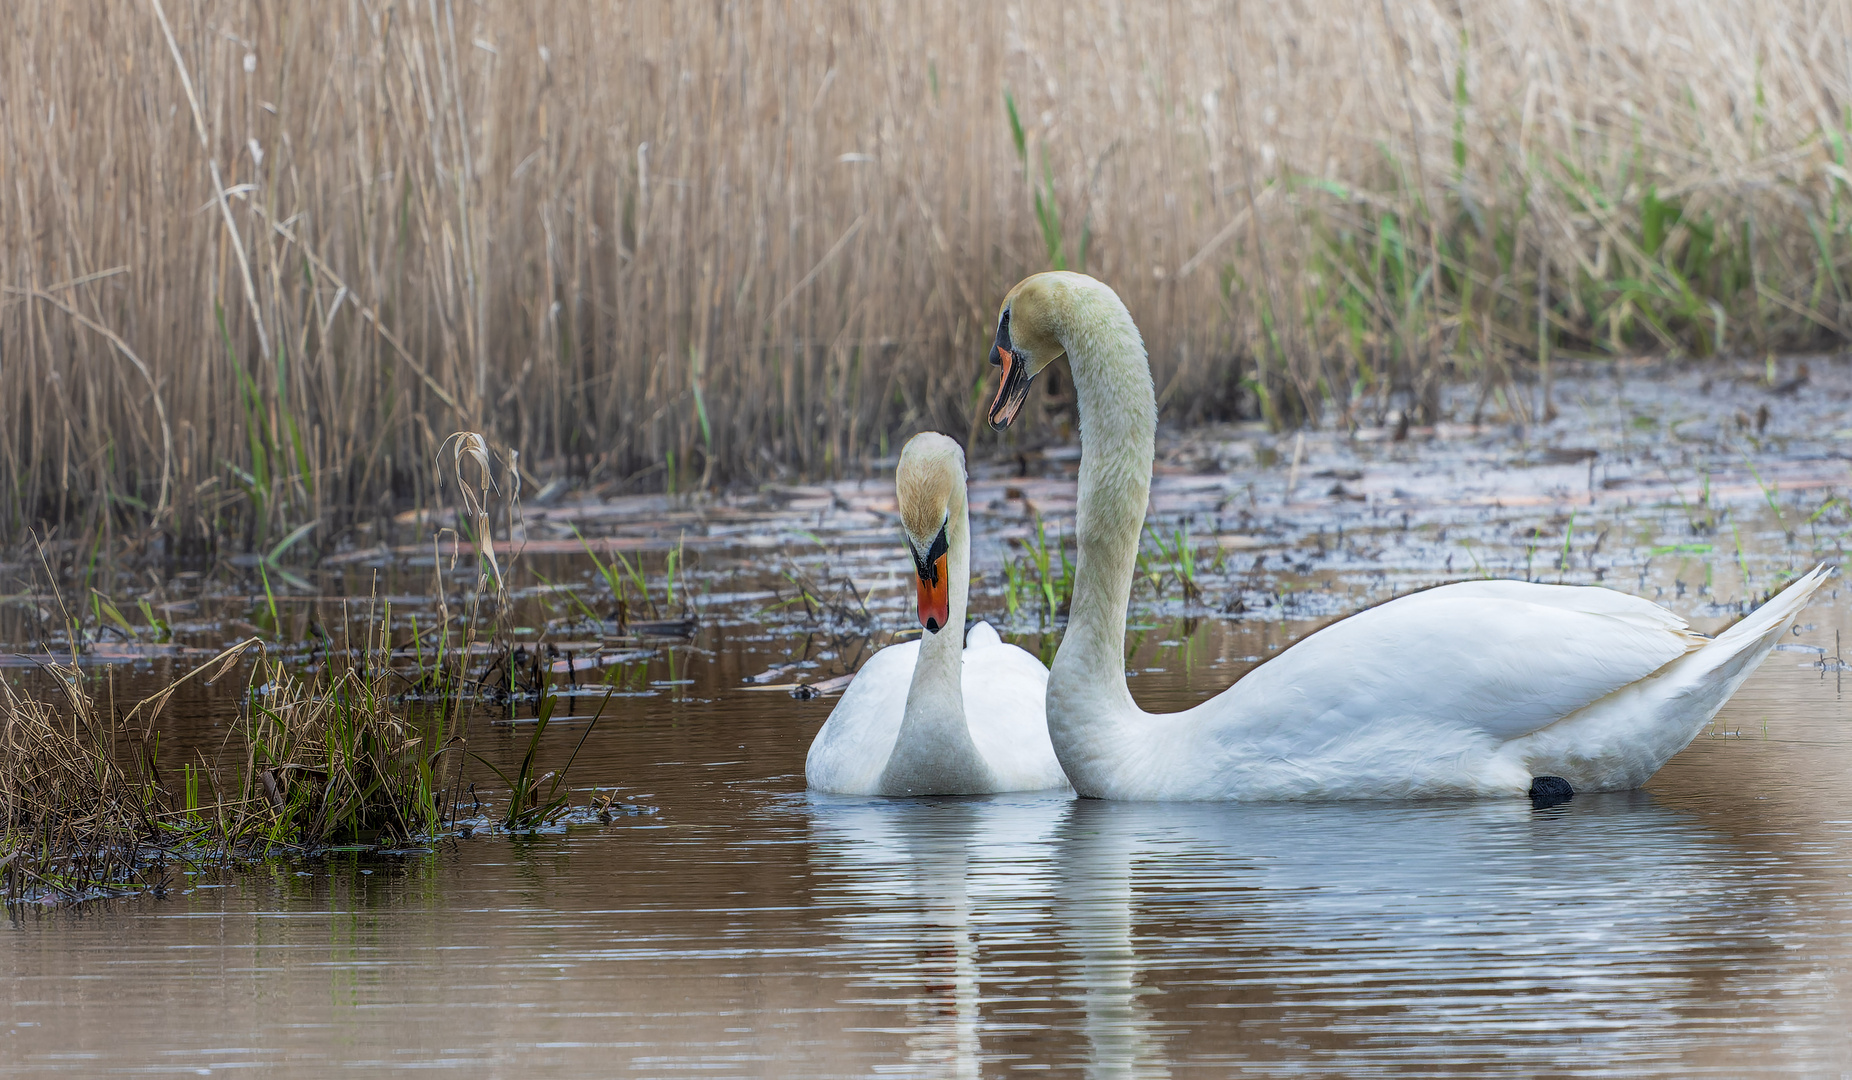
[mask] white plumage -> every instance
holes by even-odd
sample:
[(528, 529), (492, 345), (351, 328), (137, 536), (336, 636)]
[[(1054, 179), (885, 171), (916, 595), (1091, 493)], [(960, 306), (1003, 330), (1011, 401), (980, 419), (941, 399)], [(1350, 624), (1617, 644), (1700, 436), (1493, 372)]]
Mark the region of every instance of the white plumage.
[(1679, 617), (1649, 602), (1601, 588), (1490, 581), (1445, 586), (1394, 600), (1350, 617), (1302, 640), (1218, 696), (1192, 709), (1169, 715), (1142, 714), (1113, 740), (1091, 742), (1084, 771), (1110, 778), (1096, 795), (1144, 799), (1301, 799), (1523, 794), (1536, 776), (1561, 776), (1578, 792), (1637, 788), (1694, 737), (1780, 637), (1827, 572), (1817, 569), (1715, 641), (1690, 631)]
[(969, 538), (962, 450), (951, 439), (925, 432), (907, 443), (896, 474), (904, 531), (922, 570), (922, 598), (934, 587), (945, 606), (944, 624), (924, 627), (922, 639), (885, 647), (864, 664), (813, 741), (806, 762), (807, 785), (816, 790), (851, 795), (971, 794), (1065, 787), (1067, 781), (1053, 750), (1045, 718), (1046, 668), (1026, 651), (1004, 642), (988, 623), (977, 622), (960, 648), (969, 582)]
[[(959, 794), (1035, 790), (1065, 786), (1066, 782), (1049, 740), (1044, 710), (1047, 669), (1027, 651), (1002, 641), (990, 624), (979, 621), (969, 630), (962, 658), (961, 678), (969, 733), (989, 776)], [(865, 663), (814, 740), (806, 760), (806, 779), (812, 789), (843, 794), (902, 794), (879, 789), (899, 734), (921, 642), (915, 639), (880, 650)]]
[(1073, 373), (1083, 445), (1077, 506), (1079, 552), (1070, 621), (1048, 679), (1048, 717), (1052, 741), (1075, 790), (1084, 796), (1132, 800), (1306, 799), (1522, 795), (1537, 777), (1562, 777), (1577, 791), (1636, 788), (1693, 739), (1785, 632), (1829, 571), (1818, 567), (1714, 641), (1692, 632), (1678, 616), (1647, 601), (1602, 588), (1490, 581), (1445, 586), (1384, 603), (1311, 635), (1214, 698), (1179, 714), (1146, 714), (1132, 699), (1122, 671), (1126, 610), (1148, 498), (1156, 410), (1149, 368), (1138, 329), (1113, 291), (1085, 275), (1057, 272), (1032, 276), (1010, 292), (999, 319), (995, 356), (1005, 375), (990, 417), (1000, 427), (1014, 416), (1035, 373), (1065, 355)]

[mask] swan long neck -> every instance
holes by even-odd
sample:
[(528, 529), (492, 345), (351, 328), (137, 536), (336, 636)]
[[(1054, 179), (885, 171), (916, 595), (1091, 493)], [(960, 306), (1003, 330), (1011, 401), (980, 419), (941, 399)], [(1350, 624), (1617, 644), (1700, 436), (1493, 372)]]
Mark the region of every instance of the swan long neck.
[(1048, 719), (1056, 753), (1079, 794), (1104, 795), (1105, 777), (1127, 746), (1125, 727), (1142, 715), (1128, 691), (1124, 665), (1126, 615), (1149, 495), (1156, 423), (1155, 393), (1141, 334), (1118, 297), (1102, 284), (1070, 290), (1058, 324), (1076, 388), (1082, 445), (1076, 523), (1079, 554), (1068, 626), (1051, 670), (1048, 688)]
[(962, 680), (964, 634), (970, 578), (969, 512), (962, 476), (951, 498), (947, 541), (948, 623), (938, 632), (923, 631), (901, 726), (881, 782), (886, 794), (949, 793), (988, 791), (989, 768), (972, 739), (966, 718)]

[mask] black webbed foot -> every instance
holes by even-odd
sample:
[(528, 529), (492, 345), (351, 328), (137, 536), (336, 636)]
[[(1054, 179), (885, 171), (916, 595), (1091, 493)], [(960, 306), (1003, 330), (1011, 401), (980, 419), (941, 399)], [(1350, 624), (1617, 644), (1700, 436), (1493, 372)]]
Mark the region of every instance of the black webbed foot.
[(1575, 793), (1571, 785), (1563, 778), (1552, 776), (1533, 777), (1528, 793), (1534, 809), (1550, 807), (1570, 800)]

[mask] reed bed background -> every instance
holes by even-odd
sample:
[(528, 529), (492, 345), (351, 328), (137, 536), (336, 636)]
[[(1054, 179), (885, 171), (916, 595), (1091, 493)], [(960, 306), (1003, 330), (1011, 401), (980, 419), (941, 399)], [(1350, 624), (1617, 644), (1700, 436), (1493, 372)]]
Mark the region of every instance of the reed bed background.
[[(45, 530), (269, 550), (293, 536), (321, 545), (386, 508), (430, 500), (444, 434), (465, 427), (520, 450), (531, 481), (566, 476), (620, 490), (695, 489), (851, 471), (923, 426), (996, 446), (977, 426), (990, 321), (1008, 284), (1051, 265), (1086, 269), (1117, 287), (1147, 334), (1166, 418), (1179, 424), (1235, 414), (1350, 424), (1432, 416), (1443, 379), (1483, 379), (1493, 411), (1544, 410), (1531, 379), (1556, 355), (1748, 352), (1843, 342), (1852, 323), (1852, 197), (1845, 154), (1852, 109), (1852, 12), (1823, 0), (1541, 2), (1025, 3), (474, 3), (458, 0), (267, 5), (237, 2), (13, 0), (0, 11), (0, 376), (5, 536)], [(1055, 393), (1036, 396), (1029, 440), (1066, 421)]]

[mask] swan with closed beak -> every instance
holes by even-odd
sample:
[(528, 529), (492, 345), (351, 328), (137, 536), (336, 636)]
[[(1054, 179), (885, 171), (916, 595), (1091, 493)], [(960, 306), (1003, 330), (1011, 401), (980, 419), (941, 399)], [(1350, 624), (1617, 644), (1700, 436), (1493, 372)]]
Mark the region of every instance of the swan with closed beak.
[(813, 741), (805, 766), (810, 788), (838, 794), (900, 796), (970, 794), (1066, 787), (1066, 781), (1051, 745), (1044, 712), (1047, 669), (1024, 649), (1004, 643), (988, 623), (980, 622), (964, 633), (970, 575), (969, 524), (963, 451), (953, 439), (931, 432), (917, 434), (903, 449), (895, 476), (902, 527), (915, 566), (922, 638), (884, 648), (864, 664)]
[(1696, 736), (1780, 638), (1830, 571), (1819, 566), (1714, 640), (1693, 632), (1679, 616), (1648, 601), (1600, 587), (1485, 580), (1444, 586), (1389, 601), (1311, 634), (1207, 702), (1174, 714), (1145, 714), (1129, 695), (1124, 666), (1126, 613), (1149, 493), (1157, 409), (1142, 336), (1113, 290), (1082, 273), (1052, 272), (1031, 276), (1012, 289), (1002, 305), (990, 357), (1003, 376), (988, 418), (999, 431), (1015, 418), (1037, 373), (1065, 355), (1076, 390), (1082, 448), (1076, 522), (1079, 554), (1068, 625), (1047, 681), (1047, 715), (1053, 746), (1076, 792), (1084, 796), (1131, 800), (1257, 800), (1544, 795), (1637, 788)]

